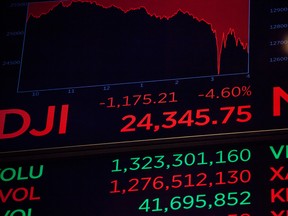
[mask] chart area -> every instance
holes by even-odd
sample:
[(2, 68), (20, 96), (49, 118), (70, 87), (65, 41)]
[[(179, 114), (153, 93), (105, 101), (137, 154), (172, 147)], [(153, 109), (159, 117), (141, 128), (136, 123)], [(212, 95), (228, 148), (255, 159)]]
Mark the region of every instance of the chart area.
[(287, 0), (75, 0), (64, 1), (29, 0), (0, 0), (1, 27), (0, 48), (0, 216), (7, 216), (288, 216), (288, 4)]
[(4, 32), (5, 36), (1, 44), (0, 57), (4, 59), (0, 65), (0, 151), (21, 151), (26, 149), (73, 148), (125, 145), (129, 144), (154, 146), (154, 142), (160, 143), (208, 139), (214, 139), (218, 137), (247, 136), (271, 133), (288, 133), (288, 82), (287, 78), (288, 46), (288, 4), (281, 0), (249, 1), (237, 0), (233, 1), (223, 0), (212, 1), (186, 0), (156, 1), (75, 0), (71, 1), (49, 1), (6, 4)]
[(221, 0), (213, 2), (196, 0), (192, 1), (172, 1), (168, 3), (152, 2), (146, 0), (139, 2), (130, 1), (125, 2), (96, 0), (75, 0), (71, 1), (37, 2), (27, 4), (27, 13), (19, 79), (18, 91), (52, 90), (67, 88), (80, 88), (110, 85), (121, 85), (137, 83), (151, 83), (175, 80), (186, 80), (210, 77), (249, 74), (249, 0), (239, 0), (235, 1)]

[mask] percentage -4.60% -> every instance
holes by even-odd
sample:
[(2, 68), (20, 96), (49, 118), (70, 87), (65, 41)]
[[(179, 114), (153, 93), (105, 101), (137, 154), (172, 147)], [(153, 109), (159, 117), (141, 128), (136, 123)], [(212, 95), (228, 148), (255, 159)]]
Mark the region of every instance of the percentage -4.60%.
[(225, 87), (218, 91), (213, 88), (212, 88), (205, 92), (207, 93), (202, 93), (198, 94), (199, 97), (203, 97), (211, 99), (226, 98), (231, 98), (246, 97), (250, 97), (252, 94), (251, 86), (249, 85), (243, 85), (243, 86)]

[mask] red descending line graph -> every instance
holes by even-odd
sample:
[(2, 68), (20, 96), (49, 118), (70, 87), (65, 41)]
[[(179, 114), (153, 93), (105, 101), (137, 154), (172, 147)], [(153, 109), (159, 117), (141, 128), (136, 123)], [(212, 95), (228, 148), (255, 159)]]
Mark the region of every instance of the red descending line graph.
[(226, 43), (230, 34), (235, 38), (236, 46), (241, 46), (248, 53), (249, 21), (249, 0), (190, 0), (136, 0), (138, 1), (130, 0), (69, 0), (67, 1), (45, 2), (40, 2), (29, 4), (27, 20), (28, 21), (30, 17), (39, 18), (49, 13), (60, 4), (64, 7), (70, 7), (73, 2), (84, 2), (92, 4), (96, 4), (104, 8), (116, 7), (126, 13), (132, 10), (136, 10), (142, 8), (144, 8), (149, 15), (162, 19), (169, 19), (176, 15), (180, 11), (188, 14), (200, 22), (204, 22), (211, 26), (211, 31), (215, 34), (217, 53), (217, 66), (218, 74), (220, 74), (220, 70), (222, 49), (226, 47)]

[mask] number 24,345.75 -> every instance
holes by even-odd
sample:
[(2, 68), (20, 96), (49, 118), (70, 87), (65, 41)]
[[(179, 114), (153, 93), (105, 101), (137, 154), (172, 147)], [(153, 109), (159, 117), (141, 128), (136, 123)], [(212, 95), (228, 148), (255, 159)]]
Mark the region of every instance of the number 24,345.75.
[(148, 131), (153, 130), (155, 133), (161, 129), (171, 129), (179, 125), (186, 125), (187, 127), (196, 126), (205, 126), (209, 124), (215, 125), (219, 124), (223, 125), (227, 123), (232, 120), (239, 123), (245, 123), (250, 121), (252, 117), (250, 110), (252, 105), (244, 105), (242, 106), (229, 106), (219, 108), (220, 112), (224, 112), (224, 117), (221, 117), (221, 119), (215, 119), (211, 120), (210, 114), (211, 112), (209, 108), (200, 109), (194, 110), (196, 111), (191, 110), (187, 110), (182, 114), (179, 115), (178, 111), (171, 111), (162, 113), (162, 117), (164, 117), (164, 122), (160, 123), (153, 123), (153, 114), (149, 113), (145, 114), (139, 121), (135, 115), (127, 115), (122, 118), (122, 121), (126, 121), (126, 124), (121, 128), (120, 132), (133, 132), (137, 129), (143, 128)]

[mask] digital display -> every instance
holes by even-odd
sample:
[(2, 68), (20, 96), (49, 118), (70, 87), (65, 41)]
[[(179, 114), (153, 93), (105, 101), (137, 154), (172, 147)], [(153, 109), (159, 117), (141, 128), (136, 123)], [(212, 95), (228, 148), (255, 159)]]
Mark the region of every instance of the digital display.
[(27, 161), (28, 160), (0, 164), (0, 180), (1, 184), (0, 193), (1, 215), (39, 215), (43, 216), (60, 215), (97, 215), (101, 216), (114, 215), (139, 215), (143, 216), (166, 215), (245, 216), (269, 215), (274, 216), (287, 216), (288, 190), (287, 186), (288, 172), (287, 168), (288, 156), (288, 147), (287, 143), (271, 141), (267, 142), (232, 143), (204, 146), (195, 146), (150, 150), (116, 153), (109, 153), (84, 157), (60, 158), (46, 160), (42, 159)]
[(0, 216), (79, 216), (115, 216), (195, 215), (200, 216), (288, 216), (288, 78), (288, 2), (284, 0), (118, 0), (11, 1), (0, 1), (1, 15), (0, 65)]
[(184, 139), (193, 139), (193, 137), (276, 131), (287, 131), (288, 112), (287, 63), (288, 46), (287, 15), (287, 2), (281, 0), (275, 1), (229, 1), (225, 0), (211, 1), (172, 1), (168, 3), (160, 1), (136, 1), (73, 0), (75, 1), (12, 2), (4, 5), (5, 33), (3, 42), (1, 72), (0, 146), (2, 151), (72, 147), (87, 145), (102, 145), (132, 142), (136, 145), (140, 141)]

